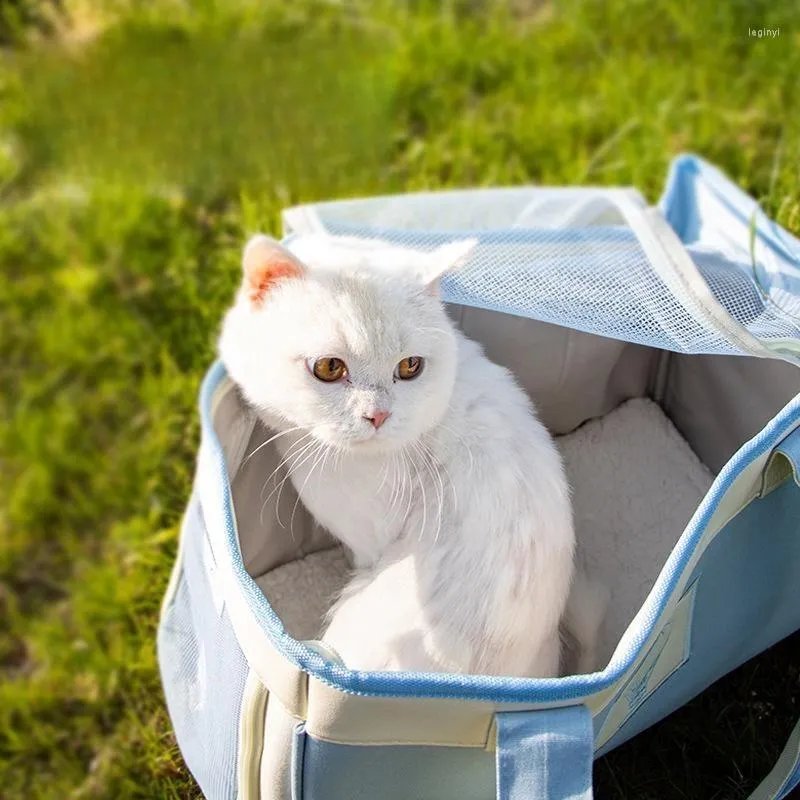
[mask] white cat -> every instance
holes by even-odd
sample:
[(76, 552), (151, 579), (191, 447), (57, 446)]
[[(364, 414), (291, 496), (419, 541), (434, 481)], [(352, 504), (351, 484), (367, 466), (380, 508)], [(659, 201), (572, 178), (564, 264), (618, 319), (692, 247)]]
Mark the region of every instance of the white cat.
[[(245, 248), (243, 285), (224, 323), (219, 349), (231, 377), (273, 430), (301, 500), (316, 519), (351, 550), (357, 571), (330, 614), (324, 640), (350, 668), (539, 676), (557, 676), (561, 649), (559, 631), (573, 577), (574, 535), (569, 491), (557, 449), (513, 375), (487, 359), (479, 346), (452, 325), (437, 294), (440, 275), (466, 261), (476, 241), (448, 244), (429, 253), (351, 239), (316, 235), (296, 238), (287, 249), (265, 235), (253, 238)], [(603, 595), (583, 582), (568, 617), (583, 647), (582, 669), (590, 669)]]

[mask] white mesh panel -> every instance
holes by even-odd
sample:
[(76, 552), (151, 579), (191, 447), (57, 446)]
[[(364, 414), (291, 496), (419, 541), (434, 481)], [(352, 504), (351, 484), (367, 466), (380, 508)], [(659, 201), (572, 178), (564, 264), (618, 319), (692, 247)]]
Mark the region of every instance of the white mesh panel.
[[(741, 344), (728, 338), (695, 304), (688, 308), (662, 280), (617, 206), (620, 190), (553, 188), (522, 188), (414, 194), (316, 204), (284, 212), (288, 230), (324, 230), (331, 234), (383, 240), (424, 250), (454, 239), (476, 236), (481, 241), (468, 264), (442, 282), (445, 300), (523, 316), (608, 337), (686, 353), (742, 354)], [(786, 271), (767, 273), (743, 259), (697, 242), (686, 247), (699, 273), (720, 305), (756, 339), (770, 342), (800, 338), (800, 301), (798, 295), (775, 284), (775, 275), (786, 277)], [(640, 205), (636, 192), (622, 192), (628, 205)], [(739, 250), (746, 252), (746, 241)]]
[[(734, 353), (738, 350), (684, 307), (656, 273), (632, 231), (624, 226), (594, 226), (568, 229), (520, 229), (477, 233), (480, 242), (466, 265), (443, 279), (442, 294), (446, 301), (523, 316), (608, 337), (688, 353)], [(333, 234), (379, 239), (425, 250), (466, 235), (464, 231), (441, 233), (356, 227), (325, 220), (327, 230)]]
[(768, 340), (800, 338), (800, 297), (765, 283), (769, 276), (755, 270), (750, 262), (732, 260), (730, 256), (699, 246), (689, 245), (687, 249), (712, 292), (726, 311), (759, 339)]

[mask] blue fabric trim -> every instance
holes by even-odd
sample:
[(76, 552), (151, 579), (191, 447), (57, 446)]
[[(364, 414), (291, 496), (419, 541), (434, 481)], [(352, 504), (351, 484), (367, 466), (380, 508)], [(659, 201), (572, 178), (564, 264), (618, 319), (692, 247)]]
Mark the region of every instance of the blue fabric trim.
[(593, 731), (591, 714), (585, 705), (537, 711), (497, 713), (496, 717), (497, 727), (497, 800), (592, 800)]
[(746, 466), (775, 447), (800, 421), (800, 396), (796, 397), (752, 439), (740, 448), (721, 471), (674, 548), (643, 607), (642, 620), (626, 651), (617, 655), (603, 672), (552, 679), (516, 678), (436, 673), (394, 672), (366, 672), (351, 670), (326, 660), (321, 654), (289, 636), (279, 618), (252, 577), (246, 572), (240, 551), (223, 450), (212, 424), (211, 403), (214, 392), (227, 375), (223, 364), (218, 361), (209, 369), (201, 388), (200, 407), (204, 444), (210, 451), (215, 463), (220, 484), (225, 487), (224, 514), (227, 553), (253, 616), (274, 645), (291, 661), (317, 679), (341, 691), (372, 696), (433, 697), (471, 699), (503, 703), (534, 703), (570, 701), (584, 698), (614, 684), (634, 662), (644, 644), (650, 636), (720, 501), (735, 479)]

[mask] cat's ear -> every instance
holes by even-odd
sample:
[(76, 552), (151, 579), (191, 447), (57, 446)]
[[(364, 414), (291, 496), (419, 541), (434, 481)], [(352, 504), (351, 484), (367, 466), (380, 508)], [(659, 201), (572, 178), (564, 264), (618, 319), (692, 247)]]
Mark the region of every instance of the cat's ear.
[(444, 274), (462, 267), (468, 262), (479, 241), (476, 237), (447, 243), (440, 246), (425, 256), (426, 264), (422, 278), (429, 293), (435, 296), (439, 296), (439, 288), (441, 279)]
[(261, 302), (272, 286), (283, 279), (300, 278), (305, 274), (305, 267), (294, 255), (276, 240), (263, 234), (257, 234), (250, 239), (244, 249), (242, 261), (244, 276), (244, 287), (252, 303), (257, 304)]

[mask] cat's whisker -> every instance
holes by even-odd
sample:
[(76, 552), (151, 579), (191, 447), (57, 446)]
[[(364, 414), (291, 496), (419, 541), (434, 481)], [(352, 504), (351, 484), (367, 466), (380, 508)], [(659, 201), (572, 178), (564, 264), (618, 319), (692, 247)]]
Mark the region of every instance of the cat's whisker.
[[(405, 489), (406, 473), (404, 459), (404, 451), (400, 449), (399, 453), (391, 453), (391, 461), (394, 472), (392, 487), (392, 493), (390, 498), (389, 519), (395, 521), (398, 512), (402, 505), (402, 500), (405, 496)], [(398, 467), (398, 460), (400, 463)]]
[(263, 448), (279, 438), (286, 435), (302, 429), (302, 426), (297, 426), (278, 433), (269, 438), (265, 441), (257, 446), (254, 450), (243, 459), (241, 463), (242, 467), (255, 455)]
[[(270, 480), (285, 466), (287, 470), (286, 474), (280, 484), (276, 484), (273, 489), (267, 497), (262, 503), (259, 515), (260, 523), (263, 527), (263, 513), (265, 508), (274, 494), (281, 488), (288, 477), (291, 471), (289, 463), (293, 457), (299, 456), (307, 450), (314, 442), (310, 442), (303, 446), (297, 454), (293, 454), (290, 450), (272, 473), (267, 479), (262, 487), (260, 497), (263, 498), (263, 495)], [(276, 516), (280, 523), (280, 518), (278, 509), (279, 497), (276, 506)]]
[(304, 450), (302, 460), (290, 466), (287, 474), (281, 482), (276, 501), (276, 511), (279, 524), (281, 528), (285, 529), (286, 527), (280, 516), (280, 502), (284, 486), (294, 473), (307, 463), (310, 460), (315, 457), (319, 450), (323, 445), (319, 440), (313, 440)]
[[(389, 495), (387, 499), (387, 523), (391, 518), (394, 498), (397, 490), (397, 485), (394, 474), (394, 463), (395, 457), (394, 453), (389, 453), (387, 459), (384, 463), (384, 477), (376, 493), (380, 493), (386, 483), (389, 482)], [(389, 477), (391, 473), (391, 478)]]
[(419, 443), (418, 448), (428, 468), (429, 473), (437, 479), (438, 483), (438, 498), (439, 502), (438, 509), (438, 519), (436, 532), (434, 535), (434, 542), (438, 542), (443, 517), (444, 503), (444, 486), (438, 466), (435, 458), (428, 448), (423, 443)]
[(260, 497), (263, 501), (260, 510), (259, 517), (260, 525), (263, 527), (264, 522), (263, 517), (264, 510), (269, 500), (277, 489), (277, 487), (275, 487), (266, 500), (263, 500), (263, 496), (269, 482), (274, 477), (275, 477), (282, 468), (287, 465), (291, 457), (291, 451), (300, 443), (296, 441), (289, 449), (273, 471), (267, 478), (262, 486), (260, 493)]
[(283, 466), (287, 465), (289, 460), (294, 457), (293, 450), (303, 444), (306, 440), (312, 436), (311, 431), (303, 436), (297, 441), (290, 446), (277, 466), (265, 481), (261, 488), (260, 497), (262, 499), (268, 483), (279, 471)]
[(413, 496), (413, 487), (411, 484), (411, 476), (409, 464), (407, 460), (408, 452), (404, 447), (399, 453), (401, 461), (401, 478), (402, 476), (401, 491), (399, 498), (398, 509), (402, 508), (403, 504), (406, 499), (406, 492), (408, 489), (408, 502), (405, 510), (400, 518), (400, 524), (403, 525), (408, 518), (409, 513)]
[(398, 466), (397, 467), (396, 484), (397, 488), (396, 503), (397, 503), (395, 513), (401, 526), (407, 517), (408, 511), (403, 509), (405, 499), (408, 488), (409, 474), (409, 470), (406, 458), (406, 452), (403, 448), (397, 455)]
[(404, 485), (408, 491), (407, 506), (403, 518), (404, 522), (408, 520), (414, 503), (414, 479), (411, 470), (413, 466), (413, 460), (412, 455), (407, 449), (404, 453), (405, 472), (404, 475)]
[(380, 494), (386, 482), (388, 476), (388, 472), (391, 461), (387, 459), (384, 463), (382, 471), (382, 478), (380, 483), (376, 491), (376, 494)]
[(453, 511), (455, 517), (458, 513), (458, 495), (456, 487), (451, 474), (445, 463), (441, 465), (450, 484), (453, 496)]
[[(283, 465), (287, 466), (286, 474), (278, 485), (274, 487), (262, 504), (261, 511), (262, 525), (263, 523), (263, 511), (267, 504), (276, 492), (278, 492), (278, 497), (276, 501), (276, 517), (281, 527), (285, 528), (280, 517), (279, 507), (281, 494), (284, 485), (291, 475), (293, 470), (299, 465), (296, 463), (292, 464), (288, 463), (294, 459), (299, 459), (311, 449), (315, 444), (317, 440), (313, 440), (303, 445), (297, 453), (291, 453), (291, 448), (281, 464), (273, 473), (273, 476)], [(271, 479), (267, 478), (267, 482)]]
[[(458, 508), (458, 499), (457, 490), (451, 474), (444, 460), (436, 460), (437, 470), (443, 469), (450, 485), (453, 497), (454, 509), (455, 514)], [(471, 463), (470, 468), (470, 473), (474, 462), (471, 450), (459, 434), (443, 425), (443, 427), (459, 439), (469, 454)], [(431, 452), (431, 456), (433, 457), (430, 447), (423, 442), (423, 446)]]
[(432, 454), (429, 453), (439, 486), (439, 509), (437, 529), (436, 533), (434, 537), (434, 542), (438, 542), (438, 538), (441, 530), (444, 512), (445, 497), (444, 482), (442, 478), (440, 466), (435, 460)]
[(297, 508), (306, 486), (314, 471), (322, 460), (322, 465), (321, 469), (324, 470), (324, 463), (330, 453), (329, 449), (324, 443), (320, 442), (320, 445), (316, 452), (315, 459), (301, 488), (297, 493), (297, 497), (292, 512), (290, 520), (290, 533), (294, 542), (293, 524)]
[(344, 458), (346, 453), (345, 449), (337, 446), (335, 449), (336, 452), (335, 457), (334, 468), (340, 473), (344, 463)]
[[(410, 458), (411, 463), (415, 470), (416, 478), (422, 494), (422, 508), (423, 516), (419, 534), (418, 541), (421, 541), (427, 524), (427, 495), (425, 491), (424, 482), (420, 475), (420, 471), (415, 459)], [(411, 443), (414, 448), (415, 452), (418, 452), (418, 447), (417, 443), (412, 441)]]

